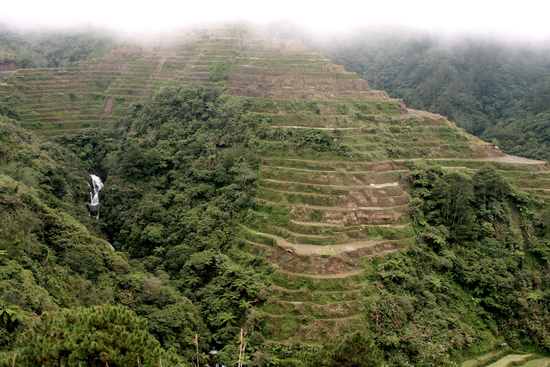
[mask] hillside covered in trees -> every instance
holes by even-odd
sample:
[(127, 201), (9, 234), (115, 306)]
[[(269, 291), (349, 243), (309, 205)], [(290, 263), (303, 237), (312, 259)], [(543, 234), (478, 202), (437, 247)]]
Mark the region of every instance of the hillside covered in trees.
[[(131, 74), (148, 89), (111, 123), (47, 139), (22, 127), (26, 117), (0, 116), (0, 365), (111, 366), (182, 366), (243, 363), (249, 366), (452, 366), (473, 356), (485, 356), (505, 341), (511, 347), (469, 365), (482, 366), (511, 352), (550, 353), (550, 218), (548, 210), (549, 168), (545, 162), (509, 156), (460, 129), (440, 115), (405, 110), (402, 103), (294, 41), (275, 41), (256, 30), (206, 30), (187, 39), (149, 51), (121, 48), (91, 65), (152, 65), (153, 73)], [(88, 214), (90, 172), (103, 178), (99, 220)], [(9, 75), (10, 89), (33, 102), (18, 71)], [(201, 78), (201, 84), (173, 77)], [(435, 111), (433, 104), (416, 106)], [(14, 104), (10, 111), (20, 112), (20, 104)], [(99, 74), (87, 73), (90, 82)]]
[(329, 37), (320, 42), (313, 36), (297, 31), (307, 43), (350, 71), (355, 71), (375, 88), (387, 91), (392, 98), (402, 98), (408, 107), (442, 114), (470, 133), (498, 145), (508, 153), (538, 159), (549, 160), (550, 82), (550, 44), (542, 42), (525, 42), (518, 40), (506, 40), (488, 36), (447, 36), (414, 30), (400, 29), (393, 30), (363, 29), (346, 35)]

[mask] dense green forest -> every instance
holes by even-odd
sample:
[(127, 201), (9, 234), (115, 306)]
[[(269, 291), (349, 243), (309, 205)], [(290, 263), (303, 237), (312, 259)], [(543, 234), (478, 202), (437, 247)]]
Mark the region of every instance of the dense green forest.
[[(249, 138), (245, 132), (254, 128), (239, 117), (239, 105), (225, 107), (219, 97), (221, 91), (199, 89), (167, 90), (150, 106), (136, 105), (115, 132), (102, 135), (92, 131), (63, 143), (82, 153), (80, 157), (53, 143), (42, 143), (7, 119), (2, 120), (2, 239), (3, 348), (22, 346), (42, 328), (59, 327), (59, 317), (50, 322), (51, 314), (73, 306), (86, 307), (108, 303), (127, 306), (134, 311), (126, 323), (135, 328), (134, 317), (147, 318), (148, 338), (169, 351), (174, 350), (167, 358), (183, 362), (193, 355), (193, 339), (198, 333), (201, 359), (211, 347), (229, 345), (239, 332), (238, 323), (245, 318), (251, 334), (257, 321), (253, 306), (265, 298), (267, 287), (262, 271), (261, 258), (235, 262), (228, 256), (239, 213), (250, 204), (250, 184), (253, 180), (254, 154), (240, 140)], [(91, 222), (83, 205), (88, 190), (84, 168), (100, 170), (109, 176), (109, 185), (101, 192), (103, 209), (99, 222)], [(25, 355), (39, 354), (43, 362), (70, 363), (78, 359), (84, 351), (69, 353), (71, 347), (64, 344), (49, 354), (26, 350)], [(120, 252), (112, 252), (102, 236), (106, 236)], [(234, 357), (234, 350), (225, 348), (228, 360)], [(32, 320), (38, 323), (35, 329), (26, 329)], [(79, 343), (78, 336), (71, 337), (68, 343)], [(145, 324), (136, 320), (142, 333)], [(53, 336), (49, 343), (61, 342)], [(219, 116), (223, 110), (226, 118), (222, 121)], [(29, 314), (43, 317), (35, 320)], [(135, 348), (150, 348), (139, 344)]]
[(120, 42), (108, 32), (89, 29), (68, 31), (62, 30), (38, 30), (34, 31), (28, 30), (15, 30), (6, 26), (0, 25), (0, 64), (8, 62), (14, 62), (22, 68), (51, 68), (67, 66), (74, 62), (89, 60), (95, 57), (100, 57), (117, 47)]

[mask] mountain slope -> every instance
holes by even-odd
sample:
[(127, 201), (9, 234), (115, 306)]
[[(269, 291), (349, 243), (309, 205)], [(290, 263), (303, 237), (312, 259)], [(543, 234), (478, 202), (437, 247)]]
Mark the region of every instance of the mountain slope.
[[(40, 111), (39, 98), (62, 104), (73, 85), (82, 90), (80, 103), (99, 96), (90, 121), (102, 121), (101, 129), (59, 139), (86, 159), (85, 164), (106, 174), (101, 225), (110, 241), (156, 277), (142, 288), (146, 294), (157, 282), (171, 286), (201, 308), (204, 322), (195, 321), (209, 343), (225, 347), (219, 361), (234, 363), (240, 326), (258, 342), (253, 352), (285, 356), (287, 366), (305, 356), (307, 348), (356, 330), (372, 334), (392, 365), (402, 365), (416, 356), (428, 342), (439, 343), (456, 354), (484, 352), (501, 340), (500, 333), (520, 347), (523, 341), (545, 350), (550, 334), (544, 326), (549, 292), (546, 257), (548, 253), (547, 187), (550, 179), (548, 163), (505, 155), (501, 150), (466, 133), (440, 115), (407, 109), (400, 100), (390, 99), (385, 92), (371, 90), (368, 83), (294, 41), (276, 40), (259, 30), (213, 28), (186, 32), (181, 38), (151, 41), (140, 46), (119, 48), (104, 58), (80, 64), (58, 83), (59, 90), (40, 88), (39, 75), (52, 77), (63, 70), (36, 70), (36, 81), (13, 73), (8, 88), (18, 88), (31, 111)], [(157, 325), (164, 346), (185, 347), (185, 328), (177, 329), (178, 340)], [(104, 122), (136, 100), (111, 131)], [(60, 120), (59, 128), (37, 117), (55, 135), (68, 129)], [(137, 310), (152, 319), (156, 314), (145, 301)], [(130, 306), (140, 297), (131, 293), (119, 301)], [(33, 127), (22, 109), (23, 126)], [(92, 81), (98, 89), (94, 95), (86, 88)], [(297, 348), (280, 346), (288, 342), (297, 342)], [(274, 283), (269, 292), (264, 285)]]

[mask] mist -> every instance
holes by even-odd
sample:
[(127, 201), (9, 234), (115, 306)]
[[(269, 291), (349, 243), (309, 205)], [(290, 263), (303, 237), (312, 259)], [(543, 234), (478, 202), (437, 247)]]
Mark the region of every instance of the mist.
[(32, 0), (25, 3), (24, 8), (14, 2), (3, 3), (0, 22), (15, 27), (30, 29), (52, 28), (63, 29), (87, 26), (106, 28), (121, 34), (144, 34), (207, 23), (249, 22), (263, 26), (282, 19), (303, 25), (310, 33), (321, 35), (337, 32), (347, 32), (366, 27), (386, 28), (399, 26), (450, 36), (468, 34), (476, 36), (490, 36), (504, 38), (517, 38), (525, 40), (541, 40), (550, 38), (550, 29), (547, 25), (546, 12), (540, 2), (532, 0), (523, 1), (519, 6), (505, 6), (502, 2), (466, 0), (459, 3), (444, 2), (431, 0), (421, 0), (413, 3), (400, 0), (392, 2), (368, 1), (362, 2), (342, 1), (325, 6), (318, 3), (283, 0), (275, 3), (260, 3), (248, 0), (232, 1), (211, 1), (202, 3), (186, 1), (175, 3), (161, 0), (141, 5), (133, 2), (114, 0), (99, 0), (92, 2), (77, 2), (65, 0), (43, 1)]

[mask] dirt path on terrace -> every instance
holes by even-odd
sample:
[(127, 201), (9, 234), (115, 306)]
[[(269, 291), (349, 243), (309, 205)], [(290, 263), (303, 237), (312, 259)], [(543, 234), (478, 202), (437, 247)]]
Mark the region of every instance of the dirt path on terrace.
[(351, 276), (357, 275), (363, 272), (362, 268), (361, 270), (358, 270), (347, 272), (335, 274), (311, 275), (313, 274), (297, 273), (290, 272), (283, 270), (278, 270), (279, 273), (282, 273), (287, 274), (293, 276), (300, 276), (313, 278), (320, 279), (330, 279), (345, 278)]
[[(295, 184), (300, 184), (306, 186), (317, 186), (330, 187), (340, 189), (353, 189), (376, 188), (383, 188), (393, 186), (398, 186), (398, 183), (394, 182), (395, 183), (374, 184), (364, 185), (341, 185), (319, 184), (305, 183), (301, 182), (291, 181), (284, 181), (268, 179), (263, 179), (266, 181)], [(313, 195), (328, 196), (332, 196), (334, 195), (319, 194), (311, 193)], [(274, 191), (285, 192), (285, 190), (281, 190), (271, 189)], [(295, 191), (290, 193), (297, 193)], [(264, 187), (266, 186), (261, 186)]]
[[(377, 174), (389, 172), (406, 172), (409, 170), (399, 170), (377, 171), (362, 171), (334, 170), (318, 170), (298, 168), (279, 166), (269, 166), (264, 164), (261, 166), (268, 168), (274, 168), (283, 170), (304, 171), (309, 172), (326, 173), (330, 173), (353, 174)], [(324, 162), (319, 162), (322, 163)], [(285, 182), (287, 181), (282, 181)]]
[(326, 130), (358, 130), (365, 129), (362, 127), (348, 127), (344, 128), (334, 127), (320, 127), (302, 126), (290, 125), (287, 125), (283, 126), (279, 126), (282, 128), (286, 128), (303, 129), (307, 129)]
[[(291, 293), (308, 292), (310, 289), (306, 286), (305, 288), (299, 289), (289, 289), (275, 284), (271, 286), (271, 289), (273, 289)], [(360, 290), (344, 290), (328, 291), (324, 291), (316, 290), (315, 293), (327, 294), (338, 293), (336, 294), (351, 293), (359, 293), (362, 291)], [(289, 302), (291, 301), (287, 301), (285, 302)]]
[(115, 98), (115, 96), (109, 96), (106, 101), (103, 112), (101, 116), (103, 117), (107, 116), (111, 116), (111, 112), (114, 104)]
[(424, 158), (402, 159), (396, 159), (391, 161), (396, 162), (401, 162), (422, 160), (439, 161), (478, 161), (482, 162), (485, 161), (489, 162), (490, 161), (507, 163), (530, 164), (544, 165), (548, 165), (548, 162), (537, 160), (530, 159), (516, 156), (506, 154), (503, 156), (498, 157), (476, 158)]
[(383, 207), (365, 206), (348, 207), (336, 206), (320, 206), (304, 204), (287, 204), (279, 203), (259, 198), (256, 200), (267, 202), (275, 205), (282, 206), (303, 207), (311, 209), (329, 210), (350, 211), (361, 210), (374, 211), (378, 211), (396, 209), (407, 207), (408, 209), (408, 204), (396, 205)]
[[(400, 159), (396, 159), (384, 161), (372, 162), (357, 162), (335, 161), (308, 160), (304, 159), (287, 158), (286, 160), (293, 161), (297, 161), (319, 163), (363, 164), (372, 163), (380, 164), (392, 162), (402, 162), (423, 160), (438, 161), (491, 161), (507, 163), (532, 164), (548, 164), (548, 162), (505, 154), (505, 156), (480, 158), (420, 158)], [(289, 167), (273, 166), (275, 168), (321, 172), (336, 172), (351, 173), (392, 172), (409, 171), (407, 170), (370, 171), (327, 171), (303, 169)], [(280, 158), (272, 158), (276, 160)], [(271, 157), (263, 159), (270, 159)], [(270, 166), (264, 165), (266, 167)]]
[(278, 245), (284, 248), (288, 248), (300, 255), (310, 255), (314, 254), (327, 255), (334, 255), (345, 252), (353, 251), (361, 248), (370, 247), (380, 243), (392, 242), (388, 240), (369, 240), (357, 241), (344, 244), (337, 244), (325, 246), (305, 244), (294, 244), (279, 236), (271, 234), (254, 231), (250, 229), (246, 229), (251, 232), (259, 234), (263, 236), (271, 238), (276, 241)]
[[(335, 227), (346, 228), (343, 223), (337, 224), (330, 223), (310, 222), (306, 222), (298, 221), (291, 219), (291, 222), (295, 224), (306, 226), (321, 227)], [(368, 224), (370, 225), (365, 225), (360, 227), (371, 228), (405, 228), (410, 226), (410, 224), (393, 225), (389, 224)], [(550, 191), (550, 188), (545, 190)]]
[[(378, 165), (386, 163), (391, 163), (391, 160), (381, 161), (354, 161), (342, 160), (338, 161), (330, 160), (306, 159), (295, 158), (273, 157), (262, 157), (265, 161), (272, 160), (278, 160), (293, 161), (302, 162), (315, 163), (338, 164), (342, 164), (351, 165), (355, 164), (360, 165)], [(388, 170), (386, 171), (375, 171), (378, 172), (399, 171), (401, 170)], [(406, 171), (405, 169), (400, 171)]]

